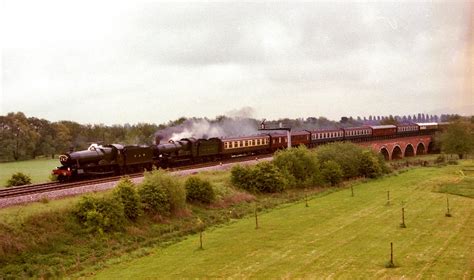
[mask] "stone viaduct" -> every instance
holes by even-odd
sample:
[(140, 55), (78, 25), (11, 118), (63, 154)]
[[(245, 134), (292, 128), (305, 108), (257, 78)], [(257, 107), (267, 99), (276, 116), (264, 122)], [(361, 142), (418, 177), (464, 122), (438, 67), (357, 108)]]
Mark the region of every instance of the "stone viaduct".
[(432, 141), (432, 135), (421, 135), (419, 136), (415, 136), (373, 141), (367, 142), (363, 142), (357, 143), (362, 146), (369, 147), (378, 152), (382, 153), (386, 160), (399, 159), (406, 157), (414, 156), (423, 154), (427, 154), (429, 148)]

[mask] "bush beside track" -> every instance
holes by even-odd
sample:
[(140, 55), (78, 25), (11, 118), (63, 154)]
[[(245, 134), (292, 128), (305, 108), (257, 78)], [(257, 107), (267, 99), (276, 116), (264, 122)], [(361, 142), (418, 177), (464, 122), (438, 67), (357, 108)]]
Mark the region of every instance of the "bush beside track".
[[(324, 175), (324, 169), (320, 166), (328, 165), (321, 156), (320, 149), (310, 151), (304, 148), (299, 148), (281, 152), (275, 155), (275, 163), (267, 163), (247, 168), (253, 176), (243, 176), (241, 183), (227, 172), (218, 172), (211, 175), (202, 175), (204, 179), (212, 181), (212, 187), (215, 194), (214, 202), (208, 206), (193, 202), (186, 205), (186, 194), (183, 179), (171, 176), (161, 171), (155, 171), (147, 175), (143, 183), (137, 186), (125, 179), (114, 192), (89, 196), (72, 206), (32, 215), (11, 223), (0, 222), (0, 273), (4, 278), (15, 277), (59, 277), (76, 273), (90, 266), (100, 267), (105, 260), (131, 252), (147, 254), (143, 247), (150, 247), (180, 240), (185, 235), (196, 232), (200, 227), (197, 223), (197, 218), (203, 222), (206, 227), (227, 222), (233, 219), (242, 217), (253, 212), (255, 206), (251, 202), (257, 199), (260, 209), (268, 209), (280, 204), (303, 199), (305, 195), (330, 190), (322, 188), (333, 184), (332, 177)], [(340, 159), (330, 164), (329, 169), (339, 169), (340, 177), (350, 178), (361, 176), (366, 169), (362, 165), (348, 173), (341, 165), (346, 163)], [(358, 158), (358, 162), (364, 162), (364, 154), (367, 150), (362, 149), (355, 151), (354, 145), (346, 144), (342, 146), (332, 146), (333, 149), (347, 148)], [(374, 170), (386, 170), (385, 166), (380, 166)], [(278, 166), (281, 158), (286, 163)], [(372, 164), (384, 162), (371, 160)], [(302, 186), (308, 189), (304, 192), (300, 190)], [(331, 149), (322, 151), (330, 153)], [(267, 192), (274, 193), (269, 196)]]

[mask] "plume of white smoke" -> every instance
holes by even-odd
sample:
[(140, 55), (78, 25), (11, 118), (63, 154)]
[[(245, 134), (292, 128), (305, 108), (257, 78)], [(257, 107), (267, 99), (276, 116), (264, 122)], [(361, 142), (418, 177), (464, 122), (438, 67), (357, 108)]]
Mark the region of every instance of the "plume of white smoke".
[(185, 126), (183, 130), (179, 132), (174, 132), (170, 137), (171, 140), (179, 140), (183, 138), (195, 137), (196, 138), (203, 138), (218, 137), (224, 135), (224, 132), (222, 128), (216, 125), (211, 123), (205, 119), (196, 119), (198, 120), (193, 120)]
[(179, 125), (160, 130), (155, 133), (156, 136), (165, 141), (172, 140), (178, 140), (191, 137), (197, 138), (226, 137), (249, 135), (257, 134), (259, 121), (251, 118), (255, 111), (250, 107), (245, 107), (238, 110), (234, 110), (226, 113), (222, 116), (218, 116), (215, 120), (209, 120), (205, 118), (196, 118), (188, 119)]

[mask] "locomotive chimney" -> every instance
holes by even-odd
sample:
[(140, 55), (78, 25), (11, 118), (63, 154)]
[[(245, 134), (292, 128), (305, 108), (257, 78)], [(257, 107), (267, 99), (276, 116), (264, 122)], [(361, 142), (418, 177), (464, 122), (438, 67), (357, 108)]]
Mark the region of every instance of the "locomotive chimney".
[(162, 138), (160, 135), (157, 135), (155, 138), (155, 144), (158, 145), (159, 145)]

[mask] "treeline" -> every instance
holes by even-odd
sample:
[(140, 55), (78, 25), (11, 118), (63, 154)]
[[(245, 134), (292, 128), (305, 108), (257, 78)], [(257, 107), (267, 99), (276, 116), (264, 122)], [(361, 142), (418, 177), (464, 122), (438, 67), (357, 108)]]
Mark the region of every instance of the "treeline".
[(435, 115), (431, 115), (422, 113), (411, 115), (404, 115), (402, 116), (398, 115), (392, 116), (394, 115), (384, 116), (375, 116), (369, 115), (369, 117), (361, 117), (359, 116), (355, 118), (351, 117), (342, 117), (340, 122), (343, 123), (347, 122), (352, 123), (360, 124), (373, 125), (389, 123), (393, 122), (398, 123), (407, 123), (414, 122), (418, 123), (433, 122), (446, 122), (454, 118), (459, 118), (459, 115), (453, 114), (443, 114), (439, 116)]
[[(112, 143), (131, 144), (151, 144), (154, 140), (154, 136), (157, 131), (172, 127), (178, 128), (185, 123), (195, 123), (202, 120), (215, 125), (225, 127), (231, 119), (225, 116), (219, 116), (212, 120), (199, 118), (188, 118), (182, 117), (164, 124), (145, 123), (117, 125), (108, 126), (103, 124), (81, 124), (71, 121), (62, 121), (54, 122), (34, 117), (28, 117), (22, 112), (8, 114), (0, 117), (0, 162), (33, 159), (39, 156), (53, 156), (72, 150), (79, 150), (87, 148), (92, 143), (101, 143), (108, 144)], [(380, 116), (365, 118), (344, 117), (338, 122), (329, 120), (323, 117), (314, 117), (291, 119), (286, 118), (266, 122), (267, 127), (277, 127), (281, 125), (297, 130), (354, 126), (366, 124), (386, 124), (409, 121), (415, 122), (438, 121), (446, 121), (460, 119), (458, 115), (441, 115), (441, 117), (421, 114), (410, 116)], [(249, 118), (241, 118), (246, 120), (245, 124), (255, 129), (259, 127), (261, 120)]]
[(133, 125), (128, 124), (107, 126), (102, 124), (88, 124), (84, 125), (71, 121), (67, 121), (51, 122), (47, 120), (34, 117), (26, 117), (24, 113), (20, 112), (16, 113), (9, 113), (5, 116), (0, 116), (0, 161), (6, 161), (32, 159), (41, 156), (49, 156), (53, 157), (58, 154), (71, 150), (78, 150), (87, 148), (92, 143), (112, 143), (135, 144), (150, 144), (156, 131), (165, 125), (159, 126), (155, 124), (141, 123)]

